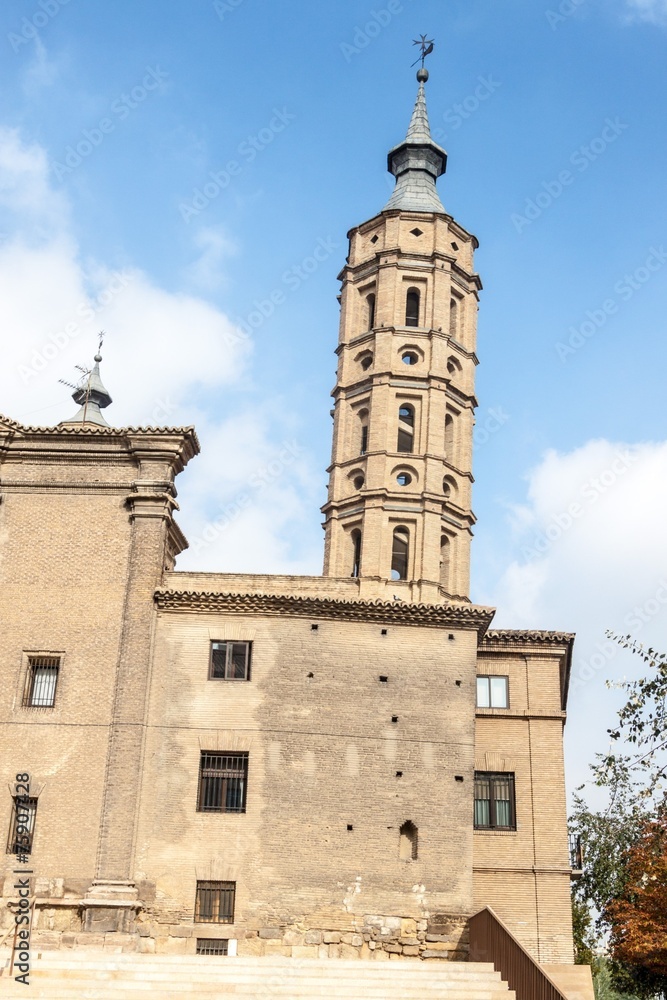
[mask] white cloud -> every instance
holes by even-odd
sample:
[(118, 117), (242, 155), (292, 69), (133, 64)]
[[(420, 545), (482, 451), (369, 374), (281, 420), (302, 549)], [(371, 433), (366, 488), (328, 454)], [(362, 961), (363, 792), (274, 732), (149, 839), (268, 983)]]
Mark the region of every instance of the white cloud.
[(628, 445), (596, 439), (567, 454), (550, 451), (528, 477), (527, 502), (507, 513), (512, 526), (517, 557), (506, 569), (489, 600), (498, 607), (496, 626), (558, 629), (577, 632), (572, 674), (569, 725), (567, 731), (573, 782), (585, 779), (587, 763), (607, 745), (606, 729), (612, 725), (621, 694), (608, 691), (604, 681), (642, 672), (642, 664), (604, 637), (607, 629), (665, 648), (667, 617), (667, 538), (664, 497), (667, 491), (667, 442)]
[[(229, 502), (245, 483), (251, 498), (234, 528), (187, 556), (189, 568), (246, 571), (315, 570), (320, 558), (307, 538), (291, 549), (283, 540), (302, 519), (313, 483), (309, 481), (305, 454), (298, 448), (289, 462), (279, 457), (294, 437), (284, 405), (267, 399), (258, 412), (253, 399), (238, 392), (236, 417), (225, 421), (216, 410), (220, 394), (240, 390), (247, 382), (253, 344), (216, 305), (197, 295), (163, 289), (140, 268), (82, 259), (70, 225), (72, 209), (65, 196), (50, 187), (48, 158), (40, 145), (25, 143), (17, 130), (0, 129), (0, 327), (3, 337), (0, 373), (0, 412), (23, 423), (52, 425), (74, 414), (76, 406), (58, 379), (76, 380), (76, 364), (90, 364), (100, 328), (107, 330), (101, 376), (115, 401), (105, 414), (111, 424), (197, 425), (203, 449), (179, 482), (183, 507), (179, 520), (187, 535), (196, 537), (211, 519), (219, 518), (221, 501)], [(222, 233), (210, 229), (199, 234), (197, 272), (201, 286), (218, 281), (220, 262), (231, 246)], [(280, 469), (261, 487), (247, 483), (267, 465), (281, 461)]]
[(667, 0), (627, 0), (629, 10), (631, 19), (647, 22), (659, 25), (667, 25)]

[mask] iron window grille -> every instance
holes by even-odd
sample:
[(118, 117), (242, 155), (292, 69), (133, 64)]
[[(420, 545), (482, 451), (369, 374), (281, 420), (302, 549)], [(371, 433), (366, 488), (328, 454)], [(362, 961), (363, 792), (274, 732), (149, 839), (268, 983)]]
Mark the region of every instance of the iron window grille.
[(228, 956), (228, 939), (213, 939), (197, 938), (196, 943), (196, 955), (209, 955)]
[(250, 680), (251, 642), (212, 642), (209, 672), (209, 679), (242, 680)]
[(509, 676), (495, 676), (487, 675), (477, 677), (477, 707), (484, 708), (509, 708)]
[(48, 656), (29, 656), (25, 691), (23, 702), (23, 707), (53, 707), (54, 703), (60, 665), (60, 657)]
[(245, 812), (248, 768), (248, 753), (222, 754), (205, 751), (201, 751), (197, 811), (210, 812)]
[(16, 796), (13, 800), (13, 806), (6, 852), (16, 855), (32, 853), (37, 806), (37, 798)]
[(476, 772), (474, 784), (474, 829), (516, 830), (515, 785), (515, 777), (513, 773), (496, 773)]
[(194, 916), (195, 922), (224, 923), (231, 924), (234, 920), (236, 882), (226, 881), (198, 880), (196, 890), (195, 912)]

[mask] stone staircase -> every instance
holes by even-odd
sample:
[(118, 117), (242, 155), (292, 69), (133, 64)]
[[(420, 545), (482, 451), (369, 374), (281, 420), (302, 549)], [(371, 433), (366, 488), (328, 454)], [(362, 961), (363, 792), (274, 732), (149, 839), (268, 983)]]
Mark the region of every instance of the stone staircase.
[(515, 1000), (515, 996), (501, 980), (491, 964), (403, 959), (392, 961), (232, 957), (119, 954), (85, 949), (78, 951), (35, 951), (33, 955), (29, 989), (8, 977), (8, 952), (1, 958), (0, 995), (4, 997), (29, 997), (33, 1000), (125, 1000), (140, 998), (218, 1000), (227, 996), (247, 1000), (407, 1000)]

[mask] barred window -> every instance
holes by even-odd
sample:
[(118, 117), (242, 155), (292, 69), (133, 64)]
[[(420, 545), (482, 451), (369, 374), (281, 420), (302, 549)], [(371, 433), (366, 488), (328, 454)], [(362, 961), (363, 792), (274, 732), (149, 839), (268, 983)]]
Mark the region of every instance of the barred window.
[(23, 703), (24, 707), (52, 707), (54, 703), (60, 663), (60, 657), (48, 656), (29, 656), (28, 661), (28, 669)]
[(248, 768), (248, 753), (221, 754), (216, 752), (201, 751), (198, 799), (197, 811), (212, 812), (245, 812)]
[(7, 853), (18, 854), (30, 854), (32, 850), (37, 806), (37, 797), (30, 797), (16, 796), (13, 800), (13, 806), (7, 846)]
[(250, 680), (250, 664), (251, 642), (211, 642), (211, 656), (209, 672), (209, 679), (244, 680)]
[(515, 801), (515, 777), (513, 773), (494, 773), (476, 772), (474, 784), (474, 825), (476, 829), (499, 829), (516, 830)]
[(488, 676), (477, 676), (477, 707), (486, 708), (509, 708), (508, 687), (509, 680), (508, 676)]
[(228, 939), (220, 939), (196, 938), (196, 955), (216, 955), (227, 956), (229, 943)]
[(221, 923), (233, 923), (234, 917), (236, 882), (230, 881), (197, 880), (194, 920), (198, 922)]

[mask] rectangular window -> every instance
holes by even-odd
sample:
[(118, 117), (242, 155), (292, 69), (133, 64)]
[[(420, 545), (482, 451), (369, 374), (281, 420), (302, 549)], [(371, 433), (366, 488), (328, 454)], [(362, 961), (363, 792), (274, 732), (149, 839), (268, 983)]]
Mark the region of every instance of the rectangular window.
[(248, 753), (221, 754), (216, 752), (201, 751), (198, 799), (197, 811), (212, 812), (245, 812), (248, 766)]
[(25, 797), (15, 797), (13, 801), (13, 807), (6, 853), (18, 854), (30, 854), (32, 850), (37, 806), (37, 798)]
[(209, 672), (209, 679), (244, 680), (250, 680), (250, 664), (251, 642), (211, 642), (211, 656)]
[(23, 702), (24, 707), (50, 707), (54, 705), (60, 662), (60, 658), (51, 656), (29, 656), (25, 692)]
[(215, 955), (228, 956), (228, 939), (212, 939), (196, 938), (196, 955)]
[(475, 829), (487, 829), (516, 830), (515, 805), (515, 782), (513, 773), (492, 773), (476, 772), (474, 784), (474, 823)]
[(233, 923), (234, 917), (236, 882), (230, 881), (201, 881), (197, 880), (194, 921), (198, 922), (221, 923)]
[(508, 687), (509, 676), (477, 676), (477, 707), (486, 708), (509, 708)]

